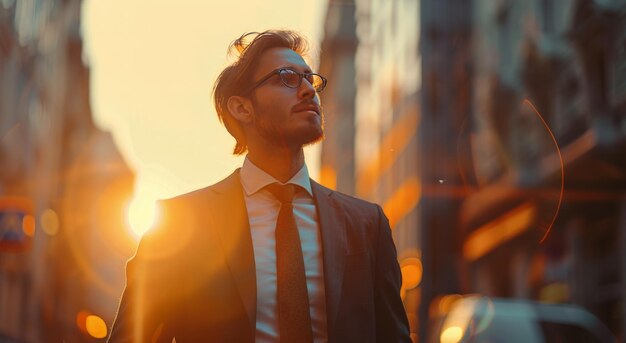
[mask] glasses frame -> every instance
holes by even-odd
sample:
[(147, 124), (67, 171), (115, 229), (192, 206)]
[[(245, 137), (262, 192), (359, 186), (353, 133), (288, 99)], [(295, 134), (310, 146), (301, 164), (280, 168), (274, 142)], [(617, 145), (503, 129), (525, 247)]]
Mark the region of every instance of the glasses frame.
[[(316, 73), (301, 73), (290, 68), (281, 67), (283, 68), (278, 68), (272, 71), (263, 77), (252, 86), (243, 93), (243, 96), (251, 92), (260, 86), (268, 80), (275, 75), (279, 75), (280, 79), (284, 86), (295, 89), (300, 87), (303, 79), (307, 78), (307, 82), (309, 82), (312, 86), (312, 84), (307, 77), (313, 75), (317, 76), (322, 79), (322, 84), (319, 90), (315, 89), (316, 93), (321, 93), (325, 88), (327, 84), (327, 79), (321, 75)], [(283, 78), (281, 73), (285, 71), (292, 72), (299, 76), (299, 80), (297, 86), (291, 86), (287, 84)]]

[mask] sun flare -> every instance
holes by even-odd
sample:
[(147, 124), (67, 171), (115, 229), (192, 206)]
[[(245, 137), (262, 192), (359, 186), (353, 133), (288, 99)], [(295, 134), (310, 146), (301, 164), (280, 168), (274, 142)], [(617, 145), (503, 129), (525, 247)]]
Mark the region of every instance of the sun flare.
[(132, 235), (137, 238), (141, 238), (156, 222), (158, 216), (158, 212), (156, 202), (156, 197), (144, 192), (136, 192), (128, 207), (127, 214), (127, 221), (129, 226), (129, 230)]

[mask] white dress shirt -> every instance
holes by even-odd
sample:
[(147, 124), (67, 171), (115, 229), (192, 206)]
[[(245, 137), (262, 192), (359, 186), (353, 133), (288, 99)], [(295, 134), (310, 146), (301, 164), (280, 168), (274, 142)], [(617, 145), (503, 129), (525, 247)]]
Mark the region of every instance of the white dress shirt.
[[(275, 239), (275, 228), (281, 203), (268, 191), (262, 188), (271, 183), (281, 183), (255, 165), (246, 157), (240, 173), (249, 220), (255, 259), (257, 288), (256, 327), (255, 341), (259, 343), (268, 342), (279, 342), (277, 310), (277, 286)], [(293, 210), (301, 241), (309, 299), (314, 342), (319, 343), (327, 342), (327, 324), (322, 251), (319, 224), (307, 168), (305, 164), (286, 184), (298, 185), (293, 201)]]

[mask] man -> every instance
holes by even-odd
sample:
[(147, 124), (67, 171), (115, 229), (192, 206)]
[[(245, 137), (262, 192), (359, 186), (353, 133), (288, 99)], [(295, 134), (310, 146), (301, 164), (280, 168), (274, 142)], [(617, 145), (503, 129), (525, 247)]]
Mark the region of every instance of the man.
[(214, 99), (219, 118), (236, 140), (235, 154), (248, 153), (243, 166), (218, 184), (162, 202), (162, 222), (144, 236), (135, 255), (127, 264), (127, 282), (109, 342), (171, 342), (174, 337), (179, 342), (410, 342), (407, 320), (399, 294), (401, 278), (388, 222), (379, 206), (327, 189), (309, 178), (303, 155), (303, 146), (320, 140), (323, 135), (323, 119), (318, 94), (326, 86), (326, 79), (312, 71), (302, 58), (306, 51), (306, 41), (292, 31), (268, 31), (258, 34), (245, 34), (230, 46), (239, 52), (238, 60), (221, 72), (214, 89)]

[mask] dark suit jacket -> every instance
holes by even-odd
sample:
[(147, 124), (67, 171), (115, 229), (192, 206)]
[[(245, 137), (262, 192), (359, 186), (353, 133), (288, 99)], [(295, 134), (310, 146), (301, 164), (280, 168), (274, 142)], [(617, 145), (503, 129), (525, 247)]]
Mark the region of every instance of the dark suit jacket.
[[(174, 336), (177, 343), (198, 342), (254, 342), (255, 333), (256, 293), (255, 266), (252, 242), (238, 169), (226, 179), (212, 186), (162, 202), (160, 224), (143, 237), (135, 255), (127, 264), (127, 282), (112, 331), (108, 342), (171, 342)], [(321, 233), (329, 342), (410, 342), (407, 319), (399, 294), (401, 278), (388, 222), (379, 206), (331, 190), (312, 181), (312, 188), (317, 209)]]

